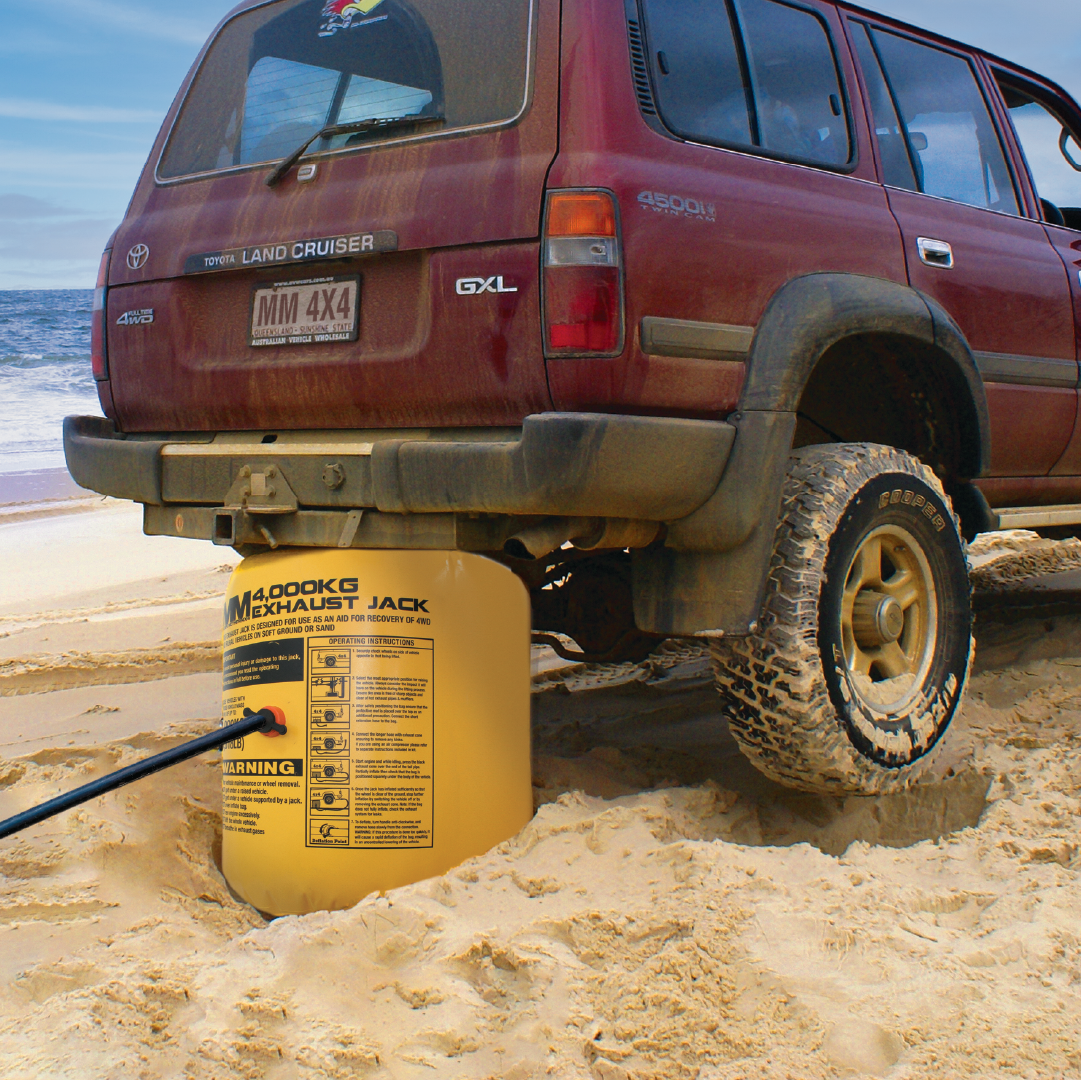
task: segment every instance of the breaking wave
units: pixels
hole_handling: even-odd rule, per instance
[[[63,466],[62,441],[62,422],[65,415],[102,413],[90,367],[90,325],[93,290],[0,291],[0,473]]]

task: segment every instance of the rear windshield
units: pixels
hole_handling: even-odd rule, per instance
[[[418,117],[418,124],[334,136],[312,143],[312,152],[338,149],[357,144],[510,121],[522,112],[526,100],[531,0],[279,0],[253,8],[228,22],[214,40],[187,95],[158,166],[159,180],[280,160],[327,125]]]

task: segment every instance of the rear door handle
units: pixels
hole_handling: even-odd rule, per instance
[[[924,237],[918,237],[916,242],[921,261],[928,266],[947,269],[952,268],[954,264],[953,252],[950,244],[940,240]]]

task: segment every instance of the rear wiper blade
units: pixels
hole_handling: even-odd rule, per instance
[[[392,118],[372,118],[350,123],[329,125],[316,132],[287,157],[280,162],[266,178],[266,186],[275,186],[280,180],[305,153],[313,142],[321,138],[327,138],[338,135],[368,132],[378,133],[402,127],[444,122],[444,115],[412,115]]]

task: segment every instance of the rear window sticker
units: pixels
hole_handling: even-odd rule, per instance
[[[339,31],[385,20],[388,16],[382,15],[371,18],[364,18],[384,1],[382,0],[327,0],[321,15],[321,21],[318,37],[330,37]]]

